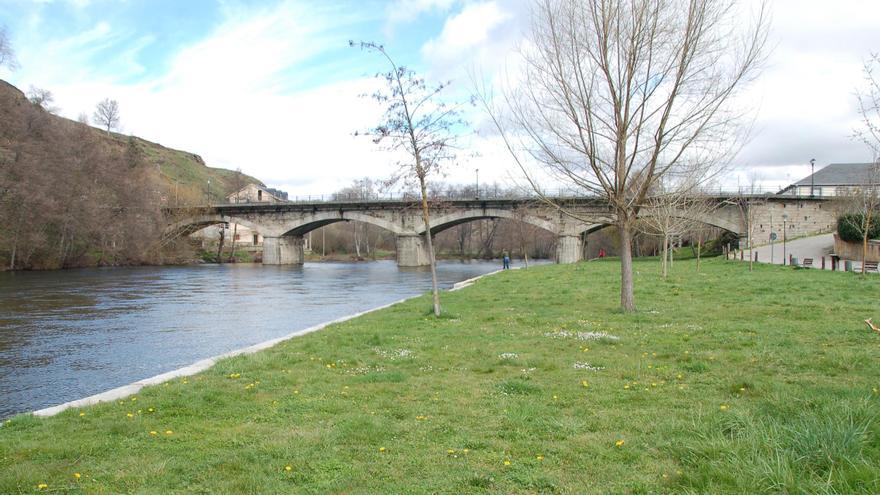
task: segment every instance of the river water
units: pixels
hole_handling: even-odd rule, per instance
[[[364,263],[309,263],[300,267],[250,264],[86,269],[44,272],[0,273],[0,418],[81,398],[190,364],[195,361],[284,335],[294,331],[430,290],[430,272],[423,269],[399,269],[393,260]],[[500,262],[440,262],[437,270],[442,287],[498,269]]]

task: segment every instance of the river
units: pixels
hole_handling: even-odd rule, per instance
[[[430,290],[430,272],[423,269],[399,269],[393,260],[362,263],[309,263],[299,267],[250,264],[84,269],[57,271],[0,273],[0,418],[81,398],[193,363],[198,360],[274,338],[336,318],[375,307]],[[438,275],[442,287],[498,269],[500,262],[439,262]]]

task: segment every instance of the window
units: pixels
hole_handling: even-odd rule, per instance
[[[253,237],[253,245],[258,245],[258,234],[254,234]]]
[[[262,201],[262,190],[258,190],[257,193],[257,199],[258,201]]]
[[[238,234],[235,234],[234,239],[234,241],[240,241],[240,237],[242,237]]]

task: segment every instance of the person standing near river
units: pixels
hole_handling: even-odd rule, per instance
[[[505,249],[502,254],[503,268],[504,270],[510,269],[510,259],[508,251]]]

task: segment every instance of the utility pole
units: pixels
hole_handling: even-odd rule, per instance
[[[479,199],[480,195],[479,184],[479,168],[477,168],[475,169],[476,173],[476,199]]]

